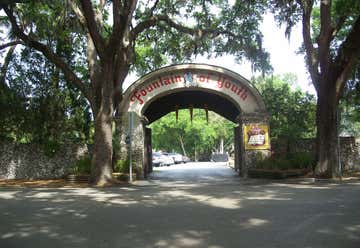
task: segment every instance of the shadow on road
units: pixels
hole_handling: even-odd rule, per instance
[[[244,183],[232,173],[214,172],[223,175],[221,180],[217,177],[204,174],[204,177],[197,177],[198,171],[190,170],[187,179],[180,180],[180,176],[171,175],[170,170],[164,169],[159,174],[155,174],[153,179],[156,183],[145,186],[136,186],[98,189],[94,188],[20,189],[0,188],[0,247],[165,247],[292,247],[310,247],[314,248],[327,247],[360,247],[360,184],[326,184],[314,185],[286,184],[269,182],[258,183],[254,181],[250,184]],[[226,177],[232,183],[223,183]]]

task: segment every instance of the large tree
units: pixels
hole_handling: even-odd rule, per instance
[[[67,82],[80,91],[90,104],[92,110],[95,130],[92,163],[92,180],[94,184],[102,185],[112,181],[112,134],[113,116],[122,98],[122,85],[131,68],[135,65],[140,65],[141,71],[152,69],[165,63],[176,62],[191,58],[192,54],[220,54],[224,52],[235,54],[238,59],[248,58],[255,68],[268,69],[268,54],[263,51],[261,44],[262,36],[258,29],[265,6],[266,1],[253,1],[239,0],[230,5],[225,1],[210,1],[202,0],[186,1],[154,0],[150,1],[120,0],[107,1],[103,0],[93,1],[89,0],[71,1],[49,1],[43,0],[20,4],[9,4],[9,1],[1,5],[11,25],[12,39],[0,46],[1,49],[16,44],[22,44],[40,52],[61,71]],[[55,52],[56,44],[49,43],[47,37],[55,35],[64,40],[63,45],[75,55],[70,61]],[[67,16],[68,25],[64,31],[57,30],[59,19],[63,14]],[[84,43],[85,53],[79,52],[74,44],[74,39]],[[87,61],[85,73],[75,61],[83,58]]]
[[[356,0],[271,0],[273,11],[276,13],[277,19],[280,23],[287,23],[286,35],[289,35],[293,26],[300,20],[302,23],[303,47],[305,53],[308,70],[313,84],[317,93],[317,157],[318,161],[315,171],[318,176],[322,176],[333,177],[338,175],[338,149],[337,145],[338,127],[337,108],[347,81],[355,68],[359,65],[360,51],[360,1]]]

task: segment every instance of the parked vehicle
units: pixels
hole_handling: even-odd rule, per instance
[[[163,158],[163,162],[162,166],[169,166],[175,163],[174,162],[174,161],[172,157],[166,154],[162,154]]]
[[[183,163],[183,156],[181,154],[177,153],[167,153],[167,155],[173,158],[175,164]]]
[[[153,166],[157,167],[162,166],[171,166],[169,165],[174,164],[174,161],[172,157],[162,153],[158,152],[153,152],[152,155],[152,162]]]
[[[182,157],[183,163],[186,163],[191,161],[189,157],[183,155]]]
[[[157,152],[152,152],[152,164],[154,167],[158,167],[161,166],[162,160],[161,155],[162,157],[162,154]]]

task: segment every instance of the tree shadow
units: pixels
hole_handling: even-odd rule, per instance
[[[202,180],[193,182],[184,181],[143,186],[104,188],[42,188],[34,189],[24,188],[18,189],[0,188],[0,247],[290,247],[356,247],[360,242],[360,213],[358,209],[360,202],[360,185],[356,183],[342,184],[317,184],[305,185],[253,180],[213,184]]]

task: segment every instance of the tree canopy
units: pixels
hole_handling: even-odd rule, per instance
[[[278,75],[256,78],[254,84],[262,96],[266,107],[270,115],[271,138],[280,138],[292,141],[301,138],[315,137],[316,128],[315,121],[316,103],[315,96],[303,91],[296,87],[296,76],[292,74],[286,74],[282,76]]]

